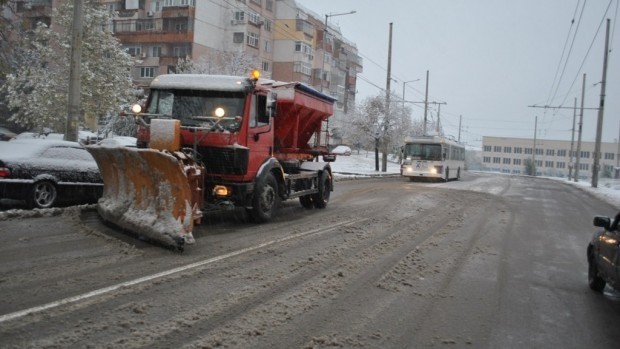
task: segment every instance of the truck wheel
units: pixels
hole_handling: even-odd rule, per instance
[[[279,201],[277,182],[272,173],[268,173],[261,179],[258,182],[257,188],[252,199],[253,205],[251,212],[250,213],[255,222],[266,222],[271,220],[277,208]]]
[[[449,168],[446,168],[445,178],[445,182],[448,182],[449,180]]]
[[[45,180],[34,183],[30,191],[27,204],[31,208],[49,208],[53,206],[57,201],[58,196],[56,186],[50,181]]]
[[[311,209],[315,206],[314,205],[312,201],[312,195],[307,195],[299,197],[299,200],[302,206],[307,209]]]
[[[326,207],[329,201],[331,190],[331,178],[329,172],[324,170],[321,175],[318,185],[318,193],[313,194],[312,200],[314,204],[314,207],[322,209]]]
[[[593,290],[597,292],[602,292],[606,284],[605,280],[601,278],[598,274],[598,269],[595,261],[593,256],[589,256],[588,261],[588,281],[589,287]]]

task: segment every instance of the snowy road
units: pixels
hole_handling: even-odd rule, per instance
[[[587,288],[585,248],[592,232],[591,219],[594,214],[615,214],[615,208],[575,187],[551,180],[467,173],[463,181],[437,184],[407,182],[399,177],[338,182],[327,210],[306,211],[296,202],[287,202],[274,222],[261,225],[246,223],[239,214],[213,215],[195,233],[197,244],[178,254],[126,237],[99,223],[95,210],[70,209],[52,217],[16,218],[0,221],[0,344],[7,348],[83,347],[106,348],[306,348],[353,347],[378,348],[459,347],[483,348],[616,347],[620,340],[616,325],[620,319],[620,295],[608,289],[602,297]]]

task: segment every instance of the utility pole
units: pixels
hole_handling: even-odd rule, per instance
[[[429,78],[429,72],[427,69],[426,76],[426,81],[425,98],[424,105],[425,103],[424,114],[423,134],[424,135],[426,135],[427,131],[427,120],[428,102],[428,98]]]
[[[68,106],[65,129],[64,140],[73,141],[78,141],[77,121],[80,117],[81,101],[81,97],[80,93],[81,89],[81,61],[83,29],[83,12],[82,8],[83,4],[83,0],[74,0],[74,9],[72,31],[71,50],[70,73],[69,79]]]
[[[536,152],[537,130],[537,115],[535,118],[535,126],[533,143],[532,154],[532,176],[536,176],[536,162],[535,158]]]
[[[602,128],[604,112],[604,107],[606,87],[606,80],[608,60],[609,44],[610,18],[606,20],[606,30],[605,45],[603,69],[602,75],[600,99],[597,122],[596,141],[595,143],[594,158],[592,173],[592,187],[596,188],[598,184],[598,178],[600,170],[600,158],[602,134]]]
[[[576,159],[575,165],[574,182],[578,182],[579,175],[578,175],[580,163],[581,151],[582,128],[583,124],[583,119],[584,103],[585,93],[586,75],[584,72],[583,76],[582,89],[581,104],[580,115],[580,119],[578,127],[578,138],[576,154],[575,153]]]
[[[388,143],[389,141],[387,135],[389,126],[390,118],[390,103],[391,81],[392,80],[391,75],[392,36],[393,28],[393,23],[389,23],[389,31],[388,54],[387,74],[386,83],[386,107],[385,116],[383,124],[383,130],[382,155],[382,161],[381,172],[387,172]]]
[[[459,118],[459,125],[458,138],[458,142],[460,142],[461,135],[462,119],[462,115],[460,115]]]
[[[440,133],[441,128],[440,121],[440,114],[441,104],[443,103],[439,103],[438,108],[437,119],[436,132],[438,136],[442,135]]]
[[[574,140],[575,132],[576,113],[577,107],[577,98],[574,99],[573,118],[573,122],[571,140],[571,145],[569,155],[569,171],[568,180],[570,181],[574,164],[573,163]]]
[[[619,134],[618,141],[616,159],[616,166],[617,168],[620,167],[620,127],[619,129]]]

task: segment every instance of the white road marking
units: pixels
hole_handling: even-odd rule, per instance
[[[32,314],[41,312],[64,305],[78,302],[87,299],[106,294],[122,288],[129,287],[142,283],[203,266],[210,264],[276,244],[303,237],[328,232],[340,227],[367,220],[368,219],[356,219],[339,223],[328,228],[319,228],[309,231],[295,234],[285,237],[279,239],[273,240],[208,259],[147,276],[107,287],[96,290],[79,295],[62,299],[42,305],[0,316],[0,323],[6,322]]]

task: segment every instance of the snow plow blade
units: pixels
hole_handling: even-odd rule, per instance
[[[184,245],[194,243],[192,232],[194,224],[199,224],[202,215],[203,197],[202,189],[204,168],[196,163],[182,152],[164,150],[131,148],[101,144],[86,147],[98,164],[104,183],[103,197],[98,201],[98,212],[104,220],[129,232],[166,246],[182,250]]]

